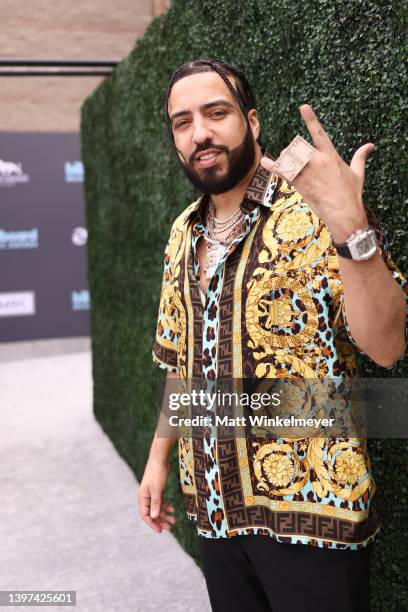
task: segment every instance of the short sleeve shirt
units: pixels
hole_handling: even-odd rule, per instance
[[[359,349],[351,335],[346,319],[338,258],[328,229],[293,187],[259,165],[241,203],[245,219],[245,231],[228,249],[210,281],[206,295],[202,296],[199,288],[197,244],[203,233],[208,196],[204,195],[188,207],[173,223],[165,253],[163,278],[153,357],[154,363],[184,379],[202,378],[210,381],[219,378],[245,379],[280,378],[348,378],[359,376],[358,357]],[[267,535],[280,542],[307,544],[320,547],[357,549],[368,544],[379,531],[379,519],[374,503],[376,490],[364,438],[318,438],[257,440],[238,437],[220,441],[209,428],[201,439],[178,437],[180,480],[188,517],[195,523],[200,536],[214,538],[253,534]],[[370,223],[376,230],[380,251],[391,274],[404,290],[408,302],[407,282],[391,258],[385,238],[373,214],[367,209]]]

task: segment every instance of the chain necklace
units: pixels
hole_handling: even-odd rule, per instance
[[[221,233],[233,225],[236,220],[242,215],[240,208],[227,219],[223,221],[218,220],[215,216],[214,205],[211,208],[211,214],[212,218],[211,221],[213,224],[213,233]]]
[[[215,207],[212,199],[210,199],[207,217],[207,222],[203,236],[207,243],[207,256],[205,265],[206,279],[211,279],[226,251],[232,242],[242,233],[243,229],[244,214],[240,208],[225,221],[220,222],[215,216]],[[221,239],[216,236],[225,232],[230,230],[226,236]]]

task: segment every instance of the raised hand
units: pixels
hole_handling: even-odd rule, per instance
[[[343,242],[358,229],[367,228],[368,222],[363,203],[363,193],[365,177],[365,165],[367,158],[375,150],[375,146],[372,142],[361,146],[355,153],[349,166],[342,160],[329,136],[322,126],[310,105],[304,103],[300,108],[300,114],[305,123],[316,149],[303,169],[290,182],[274,165],[274,161],[264,156],[261,160],[262,165],[274,173],[291,183],[328,228],[336,242]]]

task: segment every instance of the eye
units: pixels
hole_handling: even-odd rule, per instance
[[[176,122],[176,124],[174,126],[175,129],[181,128],[188,124],[188,121],[186,120],[181,120],[183,121]]]
[[[224,117],[226,113],[222,110],[217,110],[219,111],[214,111],[210,116],[215,119]]]

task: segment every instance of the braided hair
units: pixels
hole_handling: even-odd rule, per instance
[[[166,94],[165,105],[165,113],[168,132],[171,142],[175,146],[173,130],[168,112],[168,104],[170,95],[172,88],[176,82],[184,77],[202,72],[208,72],[213,71],[219,74],[235,99],[247,123],[247,139],[251,138],[251,133],[248,115],[249,110],[255,108],[255,100],[250,85],[242,72],[226,62],[216,59],[198,59],[184,64],[175,70],[170,79]],[[237,88],[233,86],[227,75],[235,77]]]

